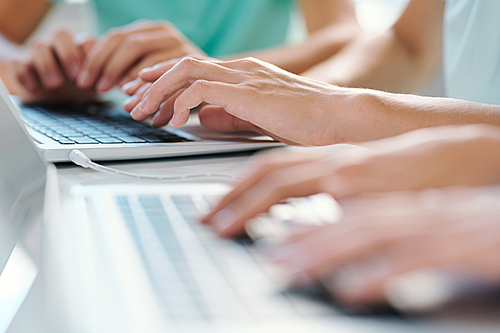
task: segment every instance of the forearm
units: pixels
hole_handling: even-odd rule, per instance
[[[306,41],[301,44],[285,46],[249,54],[245,56],[251,56],[273,64],[279,67],[296,74],[301,73],[325,61],[333,55],[338,53],[341,49],[357,37],[361,32],[357,22],[351,20],[313,32]]]
[[[440,63],[440,51],[432,56],[432,61],[419,61],[398,39],[392,30],[377,36],[369,35],[362,35],[341,50],[331,58],[303,73],[303,76],[326,82],[343,86],[368,88],[394,92],[415,92],[432,79]]]
[[[339,88],[339,92],[331,96],[330,101],[331,105],[327,111],[331,115],[324,115],[332,120],[330,126],[336,137],[328,138],[332,142],[359,142],[375,140],[396,135],[421,128],[450,125],[485,124],[500,126],[500,106],[446,98],[435,98],[404,94],[394,94],[371,90]],[[335,104],[335,108],[330,107]]]
[[[296,74],[301,73],[322,62],[338,52],[346,45],[356,38],[362,32],[357,21],[354,9],[349,0],[299,0],[300,7],[307,26],[308,36],[304,42],[296,45],[287,45],[267,50],[254,52],[243,55],[232,56],[231,58],[239,58],[246,56],[251,56],[273,64],[279,67]]]
[[[440,66],[442,57],[442,32],[444,9],[444,3],[439,0],[411,0],[406,9],[396,23],[387,31],[378,35],[365,34],[358,38],[342,49],[339,53],[323,63],[302,74],[321,81],[344,86],[369,88],[395,92],[414,92],[423,86],[426,82],[431,80]]]

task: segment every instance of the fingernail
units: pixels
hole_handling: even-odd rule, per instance
[[[152,67],[147,67],[139,71],[139,74],[141,74],[149,72],[153,70],[155,70],[156,66],[156,65]]]
[[[131,114],[130,112],[131,117],[135,119],[137,117],[141,114],[143,113],[139,110],[138,106],[136,106],[131,112]]]
[[[124,101],[124,103],[122,104],[127,105],[135,101],[137,98],[136,96],[132,96],[128,98]]]
[[[235,219],[235,215],[233,211],[227,208],[220,211],[212,217],[213,225],[219,232],[223,231],[229,227],[234,223]]]
[[[140,79],[136,79],[134,80],[124,84],[122,87],[122,90],[126,92],[127,92],[127,90],[132,88],[136,86],[138,84],[139,80]]]
[[[146,98],[142,100],[138,105],[139,110],[142,112],[146,109],[147,104],[148,100],[147,98]]]
[[[111,87],[110,81],[106,78],[101,78],[103,79],[100,79],[96,86],[96,90],[99,91],[106,91],[110,89]]]
[[[176,117],[175,116],[175,112],[172,116],[171,121],[171,125],[175,127],[176,126],[175,121]]]
[[[160,117],[160,113],[156,113],[153,118],[152,121],[153,126],[156,126],[156,123],[159,117]]]

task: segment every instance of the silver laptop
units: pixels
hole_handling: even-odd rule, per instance
[[[55,162],[64,162],[69,161],[68,153],[73,149],[78,149],[85,153],[89,158],[96,160],[121,160],[210,154],[255,150],[284,145],[264,136],[257,135],[250,133],[221,133],[202,129],[200,125],[186,126],[184,130],[176,129],[171,127],[157,128],[151,126],[145,122],[136,122],[121,108],[108,103],[95,103],[83,105],[51,105],[37,104],[23,105],[17,98],[12,98],[12,105],[4,88],[0,86],[0,95],[3,105],[13,107],[17,110],[38,147],[42,149],[44,158],[48,161]],[[198,117],[193,117],[195,123]]]
[[[235,242],[218,238],[209,228],[198,223],[198,216],[207,210],[211,202],[228,190],[225,184],[179,184],[138,183],[117,185],[79,186],[61,190],[53,167],[48,170],[16,113],[3,104],[0,108],[0,209],[0,268],[4,265],[26,224],[34,221],[32,214],[41,204],[41,191],[45,182],[44,220],[41,229],[42,245],[37,256],[41,256],[38,291],[31,291],[15,317],[7,333],[29,332],[253,332],[468,332],[465,326],[435,326],[388,319],[349,318],[328,302],[312,296],[310,292],[292,292],[280,288],[275,268],[256,252],[255,246],[247,242]],[[15,291],[16,279],[3,287],[3,273],[0,277],[0,290]],[[9,313],[0,312],[0,320],[8,317]],[[32,302],[30,297],[40,297],[39,303]],[[475,332],[491,332],[476,328]]]

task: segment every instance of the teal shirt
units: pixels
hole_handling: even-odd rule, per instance
[[[293,25],[297,16],[297,7],[294,0],[145,0],[141,1],[131,0],[93,0],[97,15],[99,32],[103,33],[113,27],[123,26],[139,19],[160,20],[168,20],[174,25],[185,35],[209,55],[215,57],[271,47],[284,43],[288,38],[290,31],[297,30]]]
[[[450,97],[491,104],[500,104],[500,0],[446,0],[444,35],[444,72],[446,95]]]

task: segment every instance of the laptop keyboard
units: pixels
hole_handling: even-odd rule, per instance
[[[23,107],[21,116],[26,125],[63,145],[86,144],[112,144],[135,143],[168,143],[192,141],[161,129],[150,126],[145,123],[135,121],[118,110],[113,110],[103,104],[92,104],[92,105],[73,107],[41,107],[37,106]]]
[[[285,292],[280,292],[265,272],[262,260],[252,254],[253,247],[240,243],[221,239],[208,228],[199,223],[200,211],[206,211],[208,204],[213,198],[183,195],[159,196],[154,195],[140,196],[124,196],[116,196],[118,206],[137,245],[154,289],[167,316],[174,322],[196,321],[277,319],[297,315],[297,311],[287,297]]]

